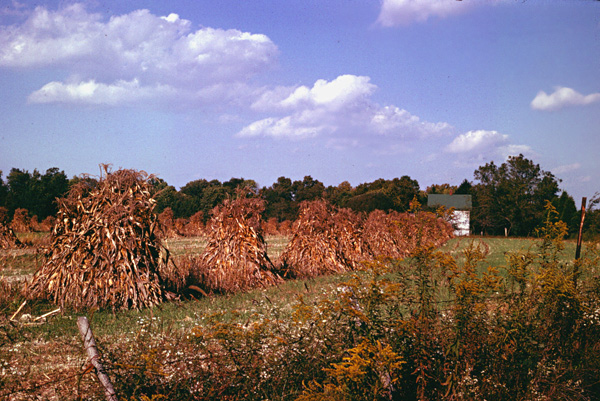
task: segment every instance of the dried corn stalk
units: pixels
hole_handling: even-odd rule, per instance
[[[0,222],[0,249],[4,249],[19,248],[24,246],[14,233],[12,229]]]
[[[264,207],[264,202],[256,198],[245,198],[240,190],[237,200],[228,199],[211,211],[212,216],[207,227],[207,246],[201,257],[190,261],[197,268],[195,273],[199,286],[209,292],[222,292],[231,293],[259,287],[264,287],[280,283],[281,279],[274,271],[274,267],[267,254],[266,244],[263,237],[260,222],[260,217]]]
[[[371,212],[364,226],[364,239],[376,257],[387,257],[397,259],[401,259],[410,255],[419,244],[441,245],[452,237],[452,228],[450,224],[428,212],[420,212],[416,214],[394,212],[386,213],[380,210]]]
[[[334,228],[340,251],[353,271],[361,267],[362,263],[373,259],[373,254],[369,245],[364,241],[363,234],[364,217],[357,214],[350,209],[345,208],[336,210],[333,217],[334,221]]]
[[[292,237],[281,256],[282,264],[281,268],[283,275],[287,277],[308,278],[331,273],[347,272],[356,268],[360,262],[370,257],[370,252],[362,240],[360,233],[360,222],[357,216],[347,209],[337,211],[329,204],[321,199],[316,201],[303,202],[300,207],[299,217],[292,226]]]
[[[16,232],[23,233],[30,232],[32,231],[31,220],[28,213],[27,209],[21,208],[17,208],[14,212],[13,218],[11,223],[10,228]]]
[[[158,227],[157,217],[153,212],[155,203],[150,194],[150,177],[146,173],[133,170],[120,170],[109,173],[108,166],[103,165],[105,175],[96,183],[84,179],[71,189],[67,198],[60,199],[57,220],[52,232],[51,247],[47,250],[45,263],[35,274],[29,286],[29,296],[47,298],[63,307],[71,307],[77,310],[94,307],[120,309],[150,307],[158,304],[164,299],[163,282],[160,276],[161,270],[166,268],[169,253],[162,247],[155,234]]]

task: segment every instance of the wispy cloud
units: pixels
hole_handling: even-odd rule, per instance
[[[570,106],[578,106],[585,105],[600,101],[600,93],[593,93],[588,95],[584,95],[570,88],[564,87],[556,87],[554,92],[551,95],[541,90],[532,101],[531,106],[532,109],[544,111],[552,111],[561,109]]]
[[[89,13],[82,4],[73,4],[55,11],[40,6],[35,9],[22,24],[0,27],[0,68],[40,68],[59,67],[71,73],[67,82],[50,82],[30,96],[30,102],[59,102],[114,105],[129,102],[133,99],[157,99],[168,93],[176,96],[168,101],[193,98],[200,99],[208,95],[222,95],[228,92],[223,86],[233,85],[238,91],[242,82],[275,64],[278,51],[274,43],[265,35],[239,31],[208,28],[193,30],[191,22],[173,14],[161,17],[152,14],[147,10],[137,10],[128,14],[113,16],[106,22],[99,14]]]
[[[476,2],[467,1],[445,0],[383,0],[377,23],[383,26],[388,27],[399,25],[408,25],[415,22],[423,22],[433,17],[444,18],[460,14],[469,11],[477,5]]]
[[[26,5],[15,0],[11,0],[11,5],[1,6],[0,9],[0,15],[15,16],[22,16],[27,15],[27,5]]]
[[[572,163],[574,164],[563,165],[553,168],[552,171],[555,174],[562,174],[572,172],[580,169],[582,164],[578,163]]]

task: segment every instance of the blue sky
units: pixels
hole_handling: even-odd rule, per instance
[[[491,160],[500,165],[508,156],[522,153],[562,180],[561,186],[577,199],[600,191],[600,1],[357,0],[216,1],[0,1],[0,169],[6,174],[14,167],[31,171],[58,167],[70,175],[99,174],[99,163],[111,163],[114,168],[133,168],[155,174],[177,188],[199,178],[227,180],[233,176],[256,180],[260,186],[270,186],[280,175],[299,180],[308,174],[330,186],[348,180],[352,185],[407,175],[419,181],[422,189],[434,183],[458,184],[465,178],[473,181],[473,170]]]

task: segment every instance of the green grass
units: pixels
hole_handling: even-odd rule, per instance
[[[319,277],[308,280],[295,280],[287,281],[275,287],[228,295],[217,295],[204,298],[164,303],[151,309],[121,311],[114,313],[108,310],[79,313],[68,312],[52,318],[44,325],[30,327],[30,331],[47,339],[62,335],[77,336],[76,315],[87,315],[96,335],[100,338],[115,338],[134,334],[147,324],[160,324],[169,332],[185,330],[200,325],[209,318],[213,319],[218,315],[217,320],[242,323],[246,322],[256,314],[265,315],[276,309],[279,318],[284,318],[292,312],[292,307],[301,297],[307,303],[332,293],[335,288],[350,278],[352,273]],[[37,315],[55,309],[55,306],[45,303],[37,303],[30,311]]]
[[[14,279],[25,279],[34,273],[41,264],[41,257],[34,249],[28,248],[30,249],[8,250],[0,250],[0,277],[10,277]]]
[[[182,237],[178,238],[169,238],[163,241],[164,244],[173,256],[190,255],[200,255],[206,246],[207,242],[204,237]],[[289,237],[285,236],[266,236],[265,241],[267,245],[267,252],[270,258],[274,261],[278,259],[289,241]]]
[[[535,251],[536,246],[540,244],[541,239],[525,238],[482,237],[459,237],[451,240],[439,250],[449,253],[460,261],[462,260],[462,251],[473,241],[476,243],[480,241],[487,245],[489,252],[486,258],[485,264],[494,267],[500,267],[506,265],[506,255],[510,253],[519,252]],[[565,248],[562,254],[562,262],[573,262],[575,258],[575,253],[576,243],[573,241],[564,241]]]
[[[163,245],[170,251],[173,256],[192,255],[200,255],[206,246],[207,242],[204,237],[182,237],[180,238],[168,238],[163,241]]]

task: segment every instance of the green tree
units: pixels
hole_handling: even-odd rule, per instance
[[[242,178],[231,178],[230,180],[223,183],[223,187],[227,190],[227,193],[233,196],[238,188],[246,188],[250,190],[250,194],[255,195],[259,192],[258,188],[258,184],[254,180],[250,180]]]
[[[297,202],[317,200],[323,198],[325,192],[325,188],[324,184],[317,180],[314,180],[310,175],[304,177],[303,181],[296,181],[292,184],[293,192],[293,200]]]
[[[297,204],[294,200],[295,194],[294,188],[291,179],[282,176],[278,178],[276,182],[269,187],[261,188],[260,195],[266,202],[264,214],[264,219],[275,218],[279,221],[291,220],[292,221],[296,219],[298,210]]]
[[[472,215],[475,231],[482,231],[494,234],[532,235],[534,231],[542,222],[545,202],[554,200],[559,189],[557,180],[551,173],[541,170],[540,166],[520,154],[519,156],[509,156],[508,160],[498,167],[492,162],[478,168],[474,173],[475,179],[480,182],[471,188],[475,196],[474,202],[474,210]]]
[[[586,240],[595,239],[600,238],[600,192],[596,192],[593,197],[589,201],[587,207],[586,216],[584,222],[584,231],[586,235]],[[578,212],[577,217],[577,230],[579,229],[580,215]]]
[[[472,187],[472,183],[470,182],[466,179],[464,179],[461,183],[456,189],[455,194],[467,195],[471,194]]]
[[[564,190],[558,198],[554,199],[552,203],[556,210],[558,219],[562,221],[567,224],[568,228],[568,232],[570,236],[574,235],[577,233],[579,226],[579,217],[574,199]]]
[[[419,195],[420,188],[417,180],[412,179],[408,176],[405,175],[400,178],[395,178],[387,183],[384,191],[392,200],[394,204],[394,209],[401,212],[407,211],[410,207],[410,203],[414,197]]]
[[[447,183],[443,183],[445,184],[432,184],[431,186],[427,187],[425,192],[428,194],[450,194],[455,193],[456,189],[456,186],[453,186]]]
[[[392,210],[396,207],[394,201],[390,195],[381,190],[375,190],[353,196],[347,200],[346,206],[358,212],[364,212],[369,213],[375,210],[380,210],[387,211]]]
[[[400,178],[395,178],[391,180],[378,179],[370,183],[363,183],[359,185],[351,192],[351,196],[347,196],[343,206],[351,208],[356,211],[366,212],[370,212],[374,210],[394,210],[402,212],[407,211],[413,198],[420,195],[419,182],[405,175]]]
[[[195,198],[201,199],[203,195],[203,191],[211,185],[206,179],[201,179],[199,180],[195,180],[188,183],[180,189],[180,192]]]
[[[69,181],[64,172],[55,167],[46,170],[48,171],[43,175],[35,169],[32,174],[27,171],[13,168],[7,177],[7,182],[8,190],[6,194],[6,206],[11,216],[17,208],[23,208],[28,210],[30,216],[36,215],[41,220],[49,216],[56,214],[57,210],[56,198],[63,197],[68,192],[69,186]]]
[[[54,167],[47,170],[45,174],[41,176],[39,185],[40,189],[37,209],[34,214],[41,220],[49,216],[54,216],[58,211],[58,206],[55,199],[65,196],[69,189],[69,181],[65,173]]]
[[[2,178],[2,172],[0,169],[0,207],[5,207],[6,209],[6,204],[8,192],[9,189],[7,184],[5,184]]]
[[[337,186],[328,186],[325,191],[324,198],[332,204],[339,207],[346,207],[347,200],[352,197],[354,193],[354,189],[348,181],[344,181]]]

